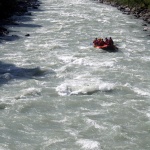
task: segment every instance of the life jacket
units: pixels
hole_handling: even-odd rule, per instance
[[[113,45],[114,43],[112,39],[110,37],[109,41],[109,45]]]
[[[106,38],[105,40],[105,44],[109,45],[107,44],[109,44],[109,40]]]
[[[102,39],[99,44],[101,45],[99,46],[103,46],[105,43]]]
[[[93,42],[94,45],[98,45],[98,41],[99,42],[96,38]]]

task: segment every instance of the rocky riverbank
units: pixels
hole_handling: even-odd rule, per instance
[[[23,1],[18,1],[15,8],[15,11],[13,11],[9,18],[6,18],[0,19],[0,34],[1,38],[3,36],[5,36],[9,34],[9,30],[4,26],[9,25],[18,25],[18,22],[14,22],[16,21],[14,20],[10,17],[14,15],[18,16],[27,15],[31,16],[32,15],[29,11],[28,13],[28,8],[32,8],[34,11],[34,9],[38,9],[39,5],[40,7],[40,2],[37,0],[27,0]]]
[[[145,26],[143,30],[148,31],[146,30],[150,30],[150,27],[146,27],[150,24],[150,10],[148,8],[140,7],[130,7],[127,5],[122,5],[112,0],[113,1],[107,0],[95,0],[97,1],[101,3],[102,3],[113,6],[114,7],[115,7],[119,10],[123,12],[123,14],[132,15],[136,17],[137,18],[141,19],[145,21],[145,24],[142,25]]]

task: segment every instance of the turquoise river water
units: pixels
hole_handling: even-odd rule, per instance
[[[8,37],[2,39],[0,45],[0,150],[150,150],[150,37],[147,32],[142,30],[143,21],[127,15],[122,14],[120,11],[113,7],[90,0],[41,0],[42,3],[38,10],[32,11],[33,16],[14,16],[20,23],[20,25],[8,26],[11,31]],[[115,53],[111,53],[98,49],[93,48],[92,42],[95,37],[111,37],[113,38],[115,43],[118,47],[119,51]],[[29,37],[24,36],[28,33]]]

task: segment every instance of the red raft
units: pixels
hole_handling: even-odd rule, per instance
[[[109,52],[114,52],[118,51],[118,48],[114,45],[110,45],[104,44],[106,45],[100,46],[94,45],[95,48],[97,48],[105,50]]]

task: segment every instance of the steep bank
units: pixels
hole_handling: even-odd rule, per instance
[[[13,24],[14,25],[18,25],[18,23],[14,22],[16,21],[12,19],[11,16],[15,15],[19,16],[23,15],[27,15],[31,16],[31,13],[28,13],[28,8],[36,9],[40,6],[40,2],[37,0],[20,0],[16,1],[14,0],[13,2],[11,1],[6,3],[6,1],[1,1],[0,4],[0,9],[1,7],[0,14],[0,36],[4,36],[8,34],[9,32],[9,31],[5,26],[5,25],[9,25]]]

